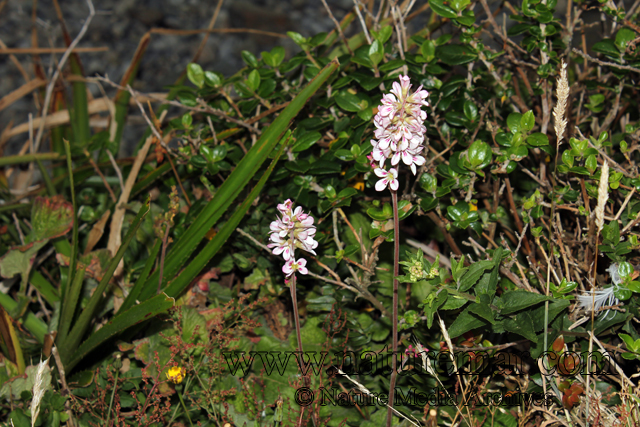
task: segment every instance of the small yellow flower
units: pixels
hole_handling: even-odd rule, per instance
[[[357,181],[352,184],[348,185],[353,188],[354,188],[359,191],[364,191],[365,187],[365,185],[364,181]]]
[[[470,203],[469,202],[469,207],[471,212],[476,211],[478,210],[477,205]]]
[[[186,373],[184,369],[177,366],[173,366],[175,367],[170,368],[166,374],[169,381],[174,382],[172,383],[177,384],[181,383],[184,378],[185,374]]]

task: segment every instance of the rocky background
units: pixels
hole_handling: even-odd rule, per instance
[[[107,46],[108,52],[82,53],[80,57],[87,76],[106,75],[113,81],[119,82],[126,70],[142,36],[152,28],[187,29],[206,29],[218,4],[218,0],[102,0],[93,2],[97,12],[79,46],[86,47]],[[244,66],[240,53],[244,49],[259,57],[261,52],[280,45],[287,49],[287,58],[297,52],[298,48],[286,35],[286,31],[295,31],[307,36],[334,29],[334,25],[320,0],[225,0],[222,5],[214,29],[250,28],[279,33],[284,37],[278,37],[247,33],[211,33],[199,62],[205,70],[217,71],[229,76]],[[133,88],[145,92],[161,92],[181,74],[192,58],[204,36],[200,34],[187,36],[153,34]],[[32,16],[33,6],[37,7],[35,24],[40,47],[65,47],[52,1],[12,1],[0,1],[0,40],[9,48],[31,48]],[[58,0],[71,36],[76,37],[90,11],[85,0]],[[0,133],[12,120],[14,126],[27,121],[28,112],[38,115],[32,97],[27,96],[0,112]],[[0,98],[27,82],[7,55],[3,53],[0,57]],[[126,131],[125,139],[129,148],[123,154],[129,154],[144,126],[140,117],[131,117],[131,125]],[[336,19],[341,20],[354,6],[353,0],[326,0]],[[16,57],[30,76],[34,77],[33,56],[19,53]],[[14,136],[3,150],[5,155],[15,153],[25,140]],[[54,59],[49,55],[40,55],[40,60],[45,69],[49,70],[52,60],[59,60],[62,54],[57,54]],[[89,85],[94,97],[101,96],[100,87]],[[115,90],[105,86],[106,93],[111,96]]]
[[[220,0],[102,0],[93,2],[97,12],[79,46],[86,47],[107,47],[109,51],[79,54],[87,76],[104,75],[118,83],[129,65],[141,37],[153,27],[180,30],[206,29]],[[218,71],[228,77],[244,66],[240,52],[247,49],[258,57],[261,52],[279,45],[286,47],[288,58],[300,50],[286,35],[286,31],[296,31],[306,37],[335,28],[321,0],[222,0],[222,4],[214,29],[255,29],[278,33],[281,37],[244,32],[219,32],[211,34],[199,61],[205,70]],[[60,26],[52,1],[0,0],[0,41],[10,48],[27,48],[32,46],[32,28],[37,28],[39,47],[64,47]],[[192,58],[204,36],[200,34],[185,36],[153,34],[133,87],[143,92],[166,92],[165,86],[172,84],[183,71]],[[0,112],[0,133],[12,121],[14,126],[27,121],[28,113],[39,115],[31,96],[26,96]],[[77,35],[88,14],[87,0],[58,0],[71,37]],[[0,99],[26,82],[7,54],[0,54]],[[146,125],[136,109],[132,109],[125,135],[121,155],[130,155]],[[354,0],[326,0],[338,22],[354,7]],[[16,58],[33,79],[35,57],[20,53]],[[4,155],[16,153],[25,141],[17,135],[4,146]],[[40,55],[39,60],[48,72],[62,54]],[[426,24],[427,12],[407,24],[410,35]],[[591,7],[582,17],[587,21],[598,20],[597,7]],[[566,9],[566,0],[560,0],[556,10],[559,17]],[[92,83],[89,87],[94,97],[101,96],[100,88]],[[360,29],[358,24],[350,26],[348,36]],[[452,28],[445,26],[433,35],[438,36]],[[427,0],[417,0],[412,10],[422,6]],[[116,90],[104,86],[107,94],[112,97]],[[496,16],[497,22],[503,22],[503,12]],[[590,36],[596,36],[600,29],[596,27]],[[490,1],[491,7],[497,7],[500,2]],[[495,44],[490,38],[484,43]],[[34,21],[32,14],[34,6],[36,10]],[[475,13],[481,13],[478,5]]]

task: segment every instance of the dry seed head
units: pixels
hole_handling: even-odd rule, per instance
[[[557,103],[553,111],[555,128],[558,144],[560,144],[563,138],[567,123],[565,115],[569,93],[569,88],[566,69],[568,65],[563,61],[561,65],[560,75],[557,80],[557,90],[556,88]]]
[[[605,159],[601,172],[601,176],[599,185],[598,190],[598,199],[596,209],[595,211],[597,232],[599,232],[602,230],[604,222],[604,211],[606,203],[608,199],[608,187],[609,169],[607,161]]]
[[[48,370],[48,359],[44,360],[46,361],[41,361],[38,365],[36,376],[34,383],[33,392],[33,396],[30,408],[31,413],[32,427],[34,426],[38,416],[40,408],[40,404],[46,390],[47,384],[44,384],[44,378],[46,370]]]

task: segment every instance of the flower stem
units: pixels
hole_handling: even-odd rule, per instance
[[[391,190],[394,220],[394,263],[393,286],[393,300],[392,323],[392,369],[390,383],[387,419],[386,427],[391,427],[392,424],[395,389],[397,373],[398,335],[398,306],[399,302],[398,293],[398,282],[397,278],[399,274],[399,252],[400,248],[399,237],[399,219],[398,208],[397,191]]]
[[[293,307],[295,324],[298,344],[298,348],[300,355],[299,361],[301,370],[303,370],[303,376],[304,374],[303,366],[304,364],[304,358],[303,347],[301,337],[301,330],[298,309],[296,291],[296,277],[295,272],[292,276],[290,287]],[[298,427],[302,426],[302,420],[305,409],[304,405],[301,409],[300,418],[298,422]],[[309,383],[308,379],[305,374],[304,379],[305,387],[309,387]]]
[[[189,415],[189,412],[185,404],[183,399],[181,390],[177,391],[178,396],[187,417],[189,421],[191,427],[193,427],[193,425],[191,419]]]

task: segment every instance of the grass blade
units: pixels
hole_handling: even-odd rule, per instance
[[[186,288],[224,244],[235,230],[257,197],[267,181],[289,141],[289,138],[282,146],[270,165],[261,178],[241,205],[215,236],[196,256],[189,264],[166,289],[165,293],[170,296],[176,297]]]
[[[145,203],[138,213],[131,225],[120,247],[107,268],[102,279],[93,294],[84,310],[83,310],[71,331],[65,340],[60,343],[59,347],[65,350],[61,355],[64,363],[68,362],[72,354],[72,349],[77,348],[81,340],[90,324],[99,303],[108,285],[110,280],[125,252],[129,244],[134,237],[143,219],[148,213],[150,209],[150,200],[148,197]]]
[[[68,272],[68,284],[61,283],[61,291],[62,299],[65,300],[66,290],[71,284],[76,271],[76,267],[78,251],[78,230],[77,205],[75,195],[74,178],[73,174],[72,161],[69,142],[64,139],[64,143],[66,154],[67,166],[69,177],[69,183],[73,209],[73,220],[72,239],[69,269]]]
[[[146,282],[156,260],[162,244],[162,239],[157,238],[155,243],[150,253],[144,268],[141,274],[132,288],[130,292],[126,298],[133,303],[134,302],[139,299],[139,296]],[[120,308],[118,312],[119,313],[131,306],[129,304],[125,308],[124,303]]]
[[[282,136],[309,99],[329,78],[339,66],[338,60],[334,60],[327,65],[291,102],[264,132],[260,138],[238,164],[235,169],[218,190],[215,197],[203,210],[194,222],[176,242],[169,253],[164,268],[164,277],[175,277],[181,267],[207,233],[217,222],[240,194],[244,188],[257,172],[279,141]],[[159,272],[154,272],[147,281],[141,295],[142,300],[151,296],[154,290],[153,283],[157,284],[159,279]],[[127,307],[132,305],[132,301],[126,301]]]
[[[92,335],[74,352],[65,367],[69,371],[75,367],[78,363],[92,351],[111,338],[130,327],[165,311],[175,305],[175,300],[164,294],[160,294],[138,305],[136,305],[125,312],[120,312],[105,325]]]
[[[60,341],[64,341],[68,335],[74,315],[77,310],[77,306],[81,293],[84,280],[86,267],[76,272],[74,279],[68,292],[62,304],[59,324],[58,329],[58,336]]]
[[[36,271],[32,271],[29,281],[38,291],[47,302],[53,306],[55,303],[60,301],[60,297],[58,291],[40,272]]]

